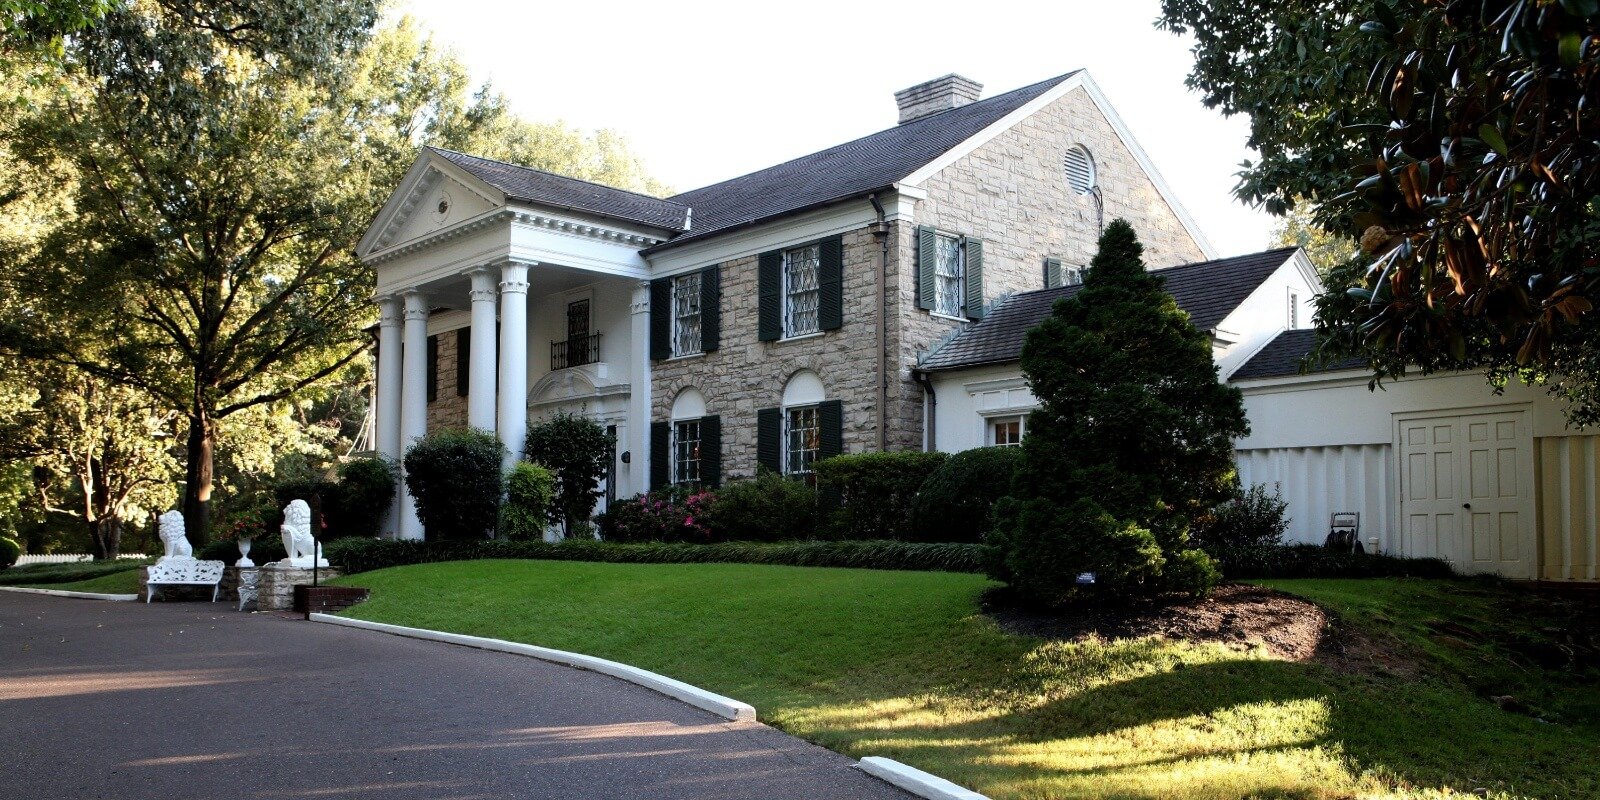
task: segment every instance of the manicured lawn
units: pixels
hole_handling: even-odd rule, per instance
[[[999,798],[1173,798],[1419,796],[1486,789],[1492,797],[1584,797],[1600,795],[1600,727],[1594,714],[1596,689],[1567,674],[1510,665],[1489,641],[1439,644],[1425,622],[1495,608],[1499,590],[1474,584],[1395,580],[1273,582],[1343,613],[1419,666],[1406,673],[1336,672],[1318,663],[1289,663],[1224,648],[1156,640],[1060,643],[1006,634],[977,611],[986,580],[974,575],[719,564],[637,565],[541,561],[480,561],[421,565],[359,574],[339,582],[371,587],[374,599],[347,612],[351,616],[528,642],[625,661],[752,703],[764,721],[849,755],[894,757]],[[1486,682],[1526,672],[1503,692],[1529,697],[1554,723],[1503,710],[1483,697]]]
[[[0,571],[0,585],[28,586],[54,588],[66,588],[62,584],[82,582],[114,574],[130,574],[137,585],[137,567],[152,563],[154,559],[119,559],[104,561],[90,561],[55,564],[39,564],[23,566],[14,566]]]
[[[139,574],[136,568],[111,573],[83,580],[59,583],[21,584],[35,588],[41,588],[68,591],[115,594],[137,594],[141,588]]]

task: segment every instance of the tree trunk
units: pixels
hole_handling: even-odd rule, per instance
[[[91,543],[93,558],[98,561],[117,558],[120,553],[120,539],[122,531],[122,523],[120,519],[108,515],[87,524]]]
[[[118,554],[120,535],[120,522],[110,511],[110,497],[104,463],[96,457],[89,460],[89,481],[85,482],[92,488],[85,500],[85,519],[88,525],[93,558],[97,560],[114,559]]]
[[[186,535],[192,547],[197,551],[208,541],[210,509],[209,505],[213,481],[213,456],[215,441],[215,427],[205,412],[191,413],[189,431],[187,442],[186,473],[183,507]]]

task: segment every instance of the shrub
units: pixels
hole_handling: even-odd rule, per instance
[[[504,448],[494,435],[478,430],[444,430],[424,437],[407,451],[404,457],[407,487],[415,500],[417,511],[428,539],[483,539],[492,532],[497,521],[504,480],[501,470]]]
[[[151,559],[109,559],[105,560],[52,564],[36,564],[11,567],[0,571],[0,585],[51,584],[73,582],[95,578],[110,574],[127,571],[151,563]]]
[[[304,500],[314,509],[320,508],[325,522],[338,491],[338,485],[332,481],[320,478],[296,478],[277,482],[273,487],[275,515],[267,520],[269,527],[275,532],[282,521],[282,513],[284,508],[296,499]],[[318,537],[323,534],[319,530]]]
[[[1013,447],[986,447],[953,454],[931,474],[918,490],[911,507],[914,536],[918,541],[981,542],[989,529],[993,504],[1009,492],[1013,478],[1022,458],[1021,450]]]
[[[287,555],[283,546],[280,533],[276,529],[269,535],[261,535],[253,538],[250,559],[257,564],[261,565],[285,559]],[[196,558],[204,560],[219,560],[228,565],[234,564],[240,557],[236,541],[226,540],[213,540],[196,551]]]
[[[548,514],[554,498],[555,479],[551,471],[540,465],[522,461],[514,466],[507,479],[507,497],[501,512],[500,536],[511,540],[542,539],[549,520]]]
[[[588,520],[592,517],[599,498],[599,482],[609,471],[615,448],[614,441],[596,421],[566,413],[559,413],[549,419],[531,426],[525,444],[525,459],[545,465],[556,477],[556,499],[550,510],[551,521],[563,524],[570,535],[574,523]]]
[[[623,543],[587,540],[568,540],[560,542],[498,540],[437,542],[386,540],[361,540],[351,538],[329,543],[323,552],[330,561],[351,573],[412,564],[481,559],[529,559],[626,563],[742,563],[897,570],[928,570],[973,573],[981,572],[986,546],[955,543],[912,543],[888,541],[799,541],[775,543],[733,542],[706,544],[674,543]]]
[[[397,490],[398,470],[390,461],[379,457],[353,459],[338,467],[338,485],[331,497],[325,497],[327,504],[328,534],[330,538],[349,536],[370,537],[378,535],[385,515],[393,502]]]
[[[1008,497],[999,503],[996,512],[998,523],[990,538],[994,546],[988,571],[990,576],[1008,583],[1018,599],[1033,606],[1056,607],[1082,597],[1119,598],[1155,587],[1166,559],[1153,533],[1132,523],[1119,521],[1090,500],[1080,500],[1066,508],[1042,497],[1023,501]]]
[[[1217,507],[1197,521],[1191,532],[1191,542],[1208,552],[1232,547],[1276,545],[1280,543],[1289,523],[1285,515],[1287,504],[1281,498],[1275,486],[1269,494],[1267,485],[1257,484]]]
[[[838,506],[829,513],[826,526],[828,535],[838,538],[857,539],[912,539],[911,504],[919,489],[927,479],[948,457],[943,452],[912,452],[868,453],[836,456],[817,462],[815,466],[820,491],[837,493]]]
[[[720,488],[710,509],[710,527],[719,539],[734,541],[771,541],[809,539],[815,535],[817,508],[817,491],[802,481],[789,479],[763,468],[755,478],[733,481]]]
[[[12,539],[4,537],[0,537],[0,569],[10,568],[20,558],[22,550],[20,544]]]
[[[616,503],[604,516],[602,531],[606,540],[621,542],[684,542],[705,543],[720,540],[710,523],[710,511],[717,497],[713,492],[681,486],[672,486]]]
[[[1245,545],[1221,548],[1213,553],[1226,579],[1233,580],[1281,578],[1360,578],[1385,577],[1449,578],[1455,574],[1446,561],[1430,558],[1412,558],[1332,550],[1313,544],[1287,545]]]

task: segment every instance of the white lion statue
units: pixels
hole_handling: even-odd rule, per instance
[[[322,557],[321,545],[313,537],[311,531],[311,514],[309,506],[305,500],[295,499],[284,509],[284,522],[280,530],[287,557],[276,564],[281,568],[296,568],[329,567],[328,561]]]
[[[158,534],[165,547],[164,555],[157,563],[175,559],[193,559],[193,549],[186,537],[184,516],[180,511],[172,510],[160,515],[158,522]]]

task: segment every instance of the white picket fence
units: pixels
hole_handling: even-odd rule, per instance
[[[14,566],[21,566],[37,564],[52,564],[73,563],[93,560],[93,555],[85,553],[54,553],[50,554],[28,554],[20,556]],[[141,554],[122,554],[117,557],[123,559],[138,559],[146,557]]]

